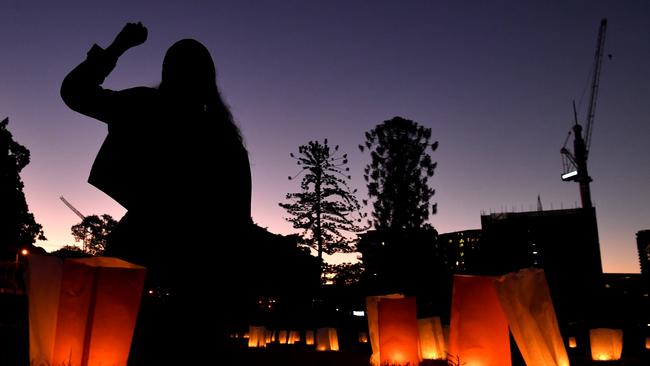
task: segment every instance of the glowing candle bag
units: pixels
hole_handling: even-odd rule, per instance
[[[419,354],[418,333],[418,326],[416,308],[416,300],[413,296],[400,299],[380,299],[378,306],[379,339],[380,349],[380,361],[381,365],[417,365],[420,360]]]
[[[310,346],[315,344],[314,330],[307,330],[305,333],[305,344]]]
[[[37,366],[52,364],[56,330],[62,270],[63,266],[62,262],[58,257],[33,254],[29,256],[29,262],[26,280],[28,302],[30,349],[30,364]]]
[[[288,340],[287,343],[290,344],[294,344],[298,342],[300,342],[300,332],[298,331],[290,331],[288,336]]]
[[[126,366],[145,277],[145,268],[115,258],[97,257],[96,258],[70,259],[63,261],[58,279],[59,292],[57,300],[51,293],[46,294],[38,282],[45,280],[47,284],[57,282],[56,275],[44,280],[39,265],[53,266],[54,262],[50,259],[30,261],[28,300],[30,304],[30,319],[35,318],[35,323],[30,325],[30,339],[35,339],[40,341],[35,347],[30,347],[30,356],[32,361],[39,360],[54,365],[105,366]],[[47,300],[46,295],[50,297],[46,315],[37,313],[44,308],[39,303]],[[54,319],[52,308],[57,308]],[[51,323],[55,324],[53,333]],[[46,317],[48,322],[42,322]]]
[[[577,342],[575,337],[572,336],[568,338],[568,344],[569,348],[577,348]]]
[[[368,343],[368,337],[366,332],[359,332],[358,335],[358,339],[359,343]]]
[[[267,337],[267,332],[264,326],[249,326],[249,330],[248,347],[255,348],[262,347],[266,347]]]
[[[288,331],[284,330],[282,330],[278,332],[278,343],[281,344],[287,344],[288,336]]]
[[[274,331],[272,330],[265,330],[265,344],[268,344],[273,342],[274,340]]]
[[[511,366],[511,361],[508,326],[505,315],[499,303],[494,287],[494,277],[455,275],[453,287],[449,342],[449,353],[455,361],[457,356],[462,364],[469,366]]]
[[[389,295],[373,296],[366,297],[366,311],[368,322],[369,337],[371,345],[372,353],[370,361],[370,366],[380,366],[380,355],[378,316],[378,302],[383,298],[402,298],[405,296],[401,294],[387,294]]]
[[[446,359],[446,348],[443,330],[439,316],[430,318],[418,319],[419,342],[422,359],[431,360],[437,360]]]
[[[592,360],[601,361],[615,361],[621,358],[623,343],[623,331],[620,329],[596,328],[598,329],[590,329],[589,334]]]
[[[531,269],[525,269],[499,277],[494,282],[496,292],[516,343],[527,366],[569,366],[569,361],[559,327],[543,269]]]
[[[316,351],[339,351],[339,346],[338,341],[337,332],[335,328],[318,328],[316,332]]]

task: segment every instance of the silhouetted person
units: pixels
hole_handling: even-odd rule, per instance
[[[162,81],[158,88],[140,87],[116,91],[106,89],[101,86],[124,52],[145,42],[148,30],[140,23],[128,23],[105,50],[94,44],[83,62],[67,75],[61,87],[62,98],[71,109],[106,123],[108,134],[93,164],[89,182],[113,198],[128,210],[109,240],[106,253],[147,267],[147,289],[162,297],[159,302],[143,300],[132,351],[131,364],[185,364],[196,359],[212,365],[214,360],[203,357],[217,342],[223,328],[223,320],[238,308],[239,293],[245,293],[246,284],[238,274],[245,271],[240,242],[251,228],[251,178],[248,156],[238,129],[217,88],[215,67],[209,52],[201,43],[190,39],[181,40],[170,47],[163,60]]]

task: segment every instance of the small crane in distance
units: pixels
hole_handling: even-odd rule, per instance
[[[582,127],[578,122],[575,100],[573,103],[574,115],[574,124],[572,128],[574,137],[574,144],[573,153],[566,148],[571,133],[570,131],[561,150],[561,154],[563,158],[564,171],[561,177],[563,181],[575,181],[579,183],[582,208],[593,208],[589,185],[592,179],[589,175],[587,168],[587,161],[589,152],[599,86],[599,83],[607,24],[607,19],[602,19],[600,24],[595,55],[594,61],[591,92],[588,112],[585,124],[585,133],[583,139]]]
[[[83,221],[86,217],[85,215],[84,215],[79,211],[62,196],[58,198],[71,210]],[[87,250],[87,234],[83,242],[83,251],[86,252]]]

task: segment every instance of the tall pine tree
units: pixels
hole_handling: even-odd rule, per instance
[[[429,203],[436,191],[428,186],[428,179],[433,176],[437,163],[433,162],[428,152],[437,150],[438,141],[431,143],[431,129],[424,127],[413,121],[399,117],[395,117],[380,124],[365,134],[365,145],[358,145],[361,151],[369,150],[372,162],[365,167],[364,178],[367,182],[368,194],[373,201],[372,224],[376,230],[389,230],[393,231],[417,229],[422,227],[431,214],[435,214],[437,205]]]
[[[431,130],[412,121],[397,116],[380,124],[365,134],[365,144],[359,146],[360,151],[370,151],[371,161],[365,168],[364,174],[373,208],[372,223],[375,229],[362,235],[357,245],[365,269],[364,280],[369,288],[378,292],[400,292],[418,297],[418,307],[434,313],[443,310],[445,302],[436,299],[449,293],[450,277],[444,266],[444,254],[438,244],[437,232],[427,221],[430,215],[436,212],[436,205],[430,202],[435,192],[428,184],[429,178],[433,176],[436,165],[429,153],[437,149],[438,142],[431,142]]]
[[[359,225],[361,221],[360,204],[355,196],[356,190],[351,191],[346,181],[350,181],[347,154],[339,155],[339,149],[338,145],[330,149],[326,138],[323,143],[316,141],[311,141],[299,147],[298,155],[290,154],[296,161],[301,170],[289,180],[304,175],[300,184],[301,192],[286,194],[287,203],[278,203],[291,216],[285,219],[292,223],[294,228],[303,230],[303,236],[304,244],[316,250],[318,259],[322,262],[323,253],[332,254],[339,252],[346,253],[354,251],[354,246],[345,233],[357,233],[366,229]]]

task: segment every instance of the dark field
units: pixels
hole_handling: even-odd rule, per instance
[[[205,365],[245,365],[312,366],[367,366],[371,352],[369,344],[347,347],[341,346],[341,351],[335,352],[315,352],[312,347],[299,344],[295,345],[286,345],[272,344],[262,349],[247,348],[245,339],[234,340],[229,349],[229,356],[218,360],[206,360]],[[28,322],[26,297],[19,295],[0,293],[0,366],[29,366],[29,341]],[[622,360],[610,362],[600,361],[592,361],[582,351],[579,355],[573,350],[568,350],[572,366],[600,365],[605,366],[615,365],[626,366],[650,366],[650,350],[632,355],[627,354],[624,348]],[[515,355],[512,366],[524,366],[519,355]],[[426,366],[443,366],[444,362],[426,363]],[[135,366],[150,366],[148,365],[131,365]]]

